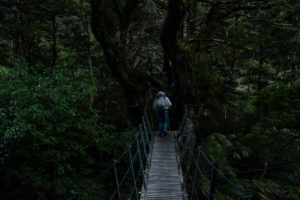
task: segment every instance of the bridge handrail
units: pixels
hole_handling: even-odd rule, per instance
[[[216,199],[215,194],[216,184],[216,180],[218,174],[228,183],[229,183],[234,190],[236,194],[245,199],[253,199],[255,195],[251,194],[247,194],[238,186],[234,183],[218,168],[216,163],[211,161],[205,153],[203,147],[198,146],[198,155],[196,160],[194,156],[194,152],[196,144],[196,137],[193,133],[193,127],[191,124],[191,120],[188,115],[188,111],[186,109],[184,115],[182,122],[179,127],[177,138],[176,150],[180,159],[179,158],[178,168],[181,168],[183,175],[184,173],[183,184],[183,190],[187,192],[187,181],[188,177],[191,180],[192,186],[190,197],[191,200],[198,199],[198,195],[197,188],[198,179],[200,178],[206,182],[202,183],[208,187],[208,199],[211,200]],[[200,167],[203,162],[203,158],[208,164],[212,171],[210,182],[210,186],[208,183]],[[192,160],[196,169],[194,169],[194,176],[191,175]],[[184,160],[185,162],[185,168],[183,169]],[[256,199],[260,199],[259,198],[255,196]]]
[[[114,182],[114,189],[110,196],[109,200],[115,199],[120,200],[125,195],[129,199],[133,199],[138,200],[140,196],[138,192],[137,185],[138,181],[143,181],[143,186],[145,190],[147,189],[145,173],[145,170],[150,169],[149,157],[151,156],[154,137],[146,110],[145,108],[144,111],[138,133],[134,137],[134,138],[120,156],[115,160],[113,159],[107,168],[93,179],[81,192],[82,193],[93,186],[97,180],[110,173],[112,175]],[[205,153],[202,146],[198,146],[198,152],[196,160],[194,152],[196,144],[196,137],[193,133],[193,128],[191,124],[191,120],[188,114],[187,110],[186,110],[178,131],[180,134],[176,136],[177,138],[176,150],[180,159],[178,166],[184,175],[183,179],[183,190],[187,190],[187,179],[189,178],[192,184],[192,188],[190,196],[191,200],[200,199],[197,190],[197,185],[200,177],[204,180],[208,190],[208,200],[216,199],[215,195],[216,183],[216,178],[219,174],[223,179],[227,181],[240,197],[247,199],[253,199],[253,195],[244,193],[241,188],[235,184],[218,168],[216,163],[212,162]],[[203,159],[206,161],[212,170],[210,185],[201,169],[201,164],[203,163]],[[122,164],[121,160],[127,155],[129,164],[128,168],[122,169],[126,171],[122,175],[120,181],[118,175],[122,174],[117,169],[117,164]],[[121,194],[120,189],[130,174],[131,183],[132,183],[131,191],[127,194]],[[73,195],[69,195],[65,200],[76,200],[80,194],[72,191]],[[191,170],[193,160],[195,167],[193,176]],[[183,171],[183,165],[185,158],[187,162]],[[133,167],[137,165],[137,170]],[[132,149],[135,145],[136,150]],[[138,178],[140,175],[141,179]]]
[[[77,200],[80,195],[81,194],[86,191],[94,185],[96,181],[108,174],[111,174],[114,180],[114,189],[109,199],[110,200],[114,198],[117,200],[121,200],[121,194],[120,189],[130,174],[132,184],[132,188],[129,194],[129,199],[132,199],[133,195],[135,200],[139,199],[137,184],[139,181],[139,176],[142,178],[143,184],[144,189],[148,188],[147,187],[145,179],[145,170],[150,168],[149,156],[152,152],[153,134],[146,109],[145,107],[141,121],[137,135],[135,134],[134,138],[118,158],[117,160],[113,159],[107,168],[92,180],[90,182],[80,193],[72,191],[66,196],[65,200]],[[121,172],[117,170],[117,166],[126,155],[128,156],[128,161],[129,165],[119,182],[118,176]],[[135,165],[138,165],[138,168],[135,172]],[[133,150],[134,145],[137,149]],[[138,163],[134,162],[138,160]]]
[[[241,188],[232,182],[228,177],[224,175],[224,173],[217,168],[212,161],[210,161],[206,154],[203,151],[203,149],[201,149],[199,150],[202,155],[208,163],[213,169],[217,171],[217,173],[223,177],[236,191],[239,194],[243,197],[247,199],[251,199],[253,195],[251,194],[247,194],[243,192]]]

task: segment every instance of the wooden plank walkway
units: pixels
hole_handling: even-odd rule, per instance
[[[155,136],[152,155],[150,171],[148,180],[146,196],[146,200],[183,200],[183,195],[181,183],[180,178],[180,172],[177,167],[177,160],[174,141],[174,137],[175,131],[170,131],[167,135],[161,138],[157,136]]]

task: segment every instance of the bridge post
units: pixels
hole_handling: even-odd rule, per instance
[[[131,146],[129,145],[127,145],[128,153],[128,158],[130,166],[130,171],[132,183],[133,187],[134,195],[135,200],[138,200],[138,194],[136,185],[136,181],[135,176],[133,162],[131,152]]]
[[[188,158],[187,164],[184,175],[183,188],[184,189],[185,189],[187,178],[188,177],[189,177],[191,161],[192,161],[193,154],[194,148],[196,142],[196,138],[194,135],[193,138],[191,149],[189,153]]]
[[[179,129],[178,127],[178,132],[181,132],[182,127],[184,124],[187,117],[187,111],[185,108],[183,119],[180,124]]]
[[[146,164],[148,170],[149,168],[149,163],[147,154],[146,145],[143,132],[141,123],[139,126],[139,127],[141,135],[141,137],[143,145],[143,149],[144,155],[146,159]]]
[[[209,194],[208,200],[213,200],[214,198],[215,191],[217,179],[217,172],[216,167],[217,169],[217,164],[215,163],[212,164],[213,166],[211,177],[211,180]]]
[[[140,145],[138,139],[138,134],[135,134],[135,140],[137,149],[137,153],[139,162],[139,164],[142,174],[142,179],[145,191],[147,188],[144,174],[143,161],[141,156],[141,152]]]
[[[113,165],[112,169],[112,173],[114,180],[115,192],[115,196],[116,200],[121,200],[121,197],[119,187],[118,178],[117,174],[116,165],[117,161],[116,160],[112,160],[112,165]]]
[[[145,107],[144,109],[144,114],[146,121],[146,123],[148,127],[148,129],[150,133],[151,137],[151,141],[153,142],[154,136],[153,138],[153,134],[150,123],[146,109]]]
[[[188,118],[186,124],[187,125],[185,125],[183,133],[182,132],[179,138],[179,141],[177,143],[176,152],[179,156],[181,146],[183,141],[183,137],[185,137],[186,136],[187,128],[189,120]],[[180,164],[179,162],[178,169],[180,168]]]
[[[186,155],[188,147],[189,149],[189,144],[191,140],[192,132],[191,134],[192,130],[192,126],[190,125],[188,125],[187,136],[186,138],[184,147],[182,155],[183,159]]]
[[[181,132],[181,133],[180,136],[181,134],[179,141],[179,148],[180,148],[182,141],[182,139],[186,134],[189,121],[188,117],[186,120],[186,123],[184,127],[183,132]]]
[[[149,138],[148,132],[146,126],[144,116],[142,116],[142,123],[144,128],[144,132],[145,132],[147,142],[149,150],[150,155],[152,152],[151,144]]]
[[[196,170],[195,172],[193,186],[191,196],[191,200],[194,200],[194,195],[196,196],[197,191],[197,187],[198,179],[200,173],[199,173],[201,169],[200,167],[202,162],[202,150],[203,148],[201,146],[197,149],[199,149],[197,161]]]

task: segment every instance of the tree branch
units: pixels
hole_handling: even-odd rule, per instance
[[[158,5],[161,9],[165,9],[165,11],[168,7],[168,6],[167,2],[166,2],[162,0],[153,0],[156,5]]]

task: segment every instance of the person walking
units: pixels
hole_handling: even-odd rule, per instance
[[[153,108],[157,116],[158,121],[158,125],[159,137],[166,136],[167,132],[168,124],[168,110],[172,105],[172,104],[168,97],[167,97],[165,92],[161,91],[159,91],[154,99]]]

